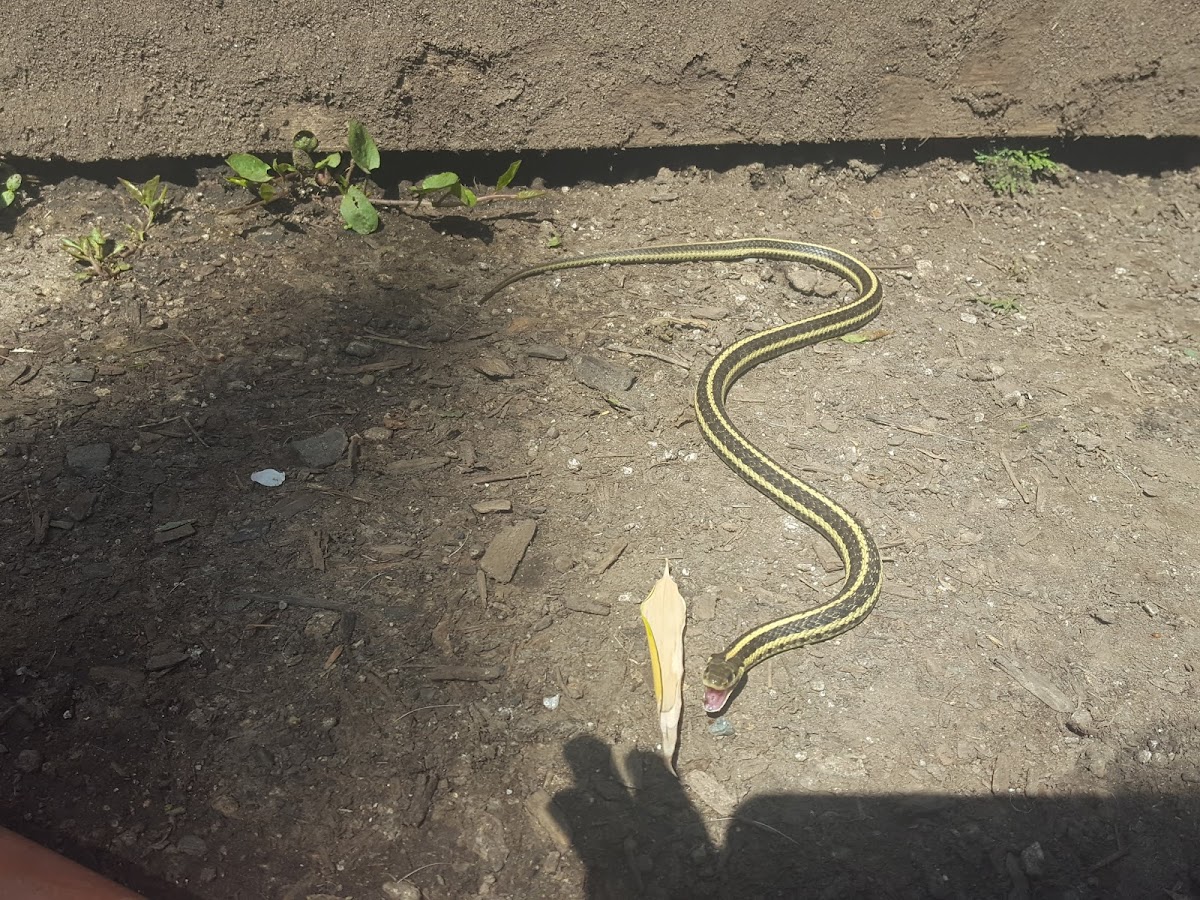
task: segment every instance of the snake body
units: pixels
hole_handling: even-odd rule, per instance
[[[721,651],[710,656],[703,675],[705,710],[719,713],[748,671],[765,659],[794,648],[827,640],[854,628],[867,617],[880,595],[882,579],[880,554],[870,534],[850,511],[779,464],[744,436],[727,414],[726,399],[733,385],[753,367],[794,350],[855,331],[876,316],[882,305],[882,289],[878,278],[868,266],[844,251],[806,242],[768,238],[743,239],[618,250],[547,262],[519,271],[494,286],[480,302],[522,279],[552,272],[597,265],[729,261],[754,258],[803,263],[840,276],[855,286],[857,298],[839,307],[745,336],[722,349],[704,368],[696,388],[695,411],[700,430],[712,449],[737,475],[785,511],[810,526],[830,543],[843,563],[846,578],[837,594],[826,602],[750,628]]]

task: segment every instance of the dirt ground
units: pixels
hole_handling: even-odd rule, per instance
[[[79,283],[59,240],[133,217],[113,180],[47,179],[0,237],[0,822],[158,898],[854,898],[1200,898],[1200,646],[1197,639],[1200,340],[1200,167],[1070,167],[1025,199],[993,198],[968,159],[911,159],[893,148],[884,159],[679,169],[609,184],[559,183],[531,205],[447,214],[389,212],[379,234],[358,238],[318,205],[281,217],[225,213],[246,200],[213,169],[170,185],[174,208],[119,280]],[[872,341],[811,347],[752,373],[733,392],[730,411],[765,448],[863,516],[888,559],[878,610],[851,634],[759,666],[721,720],[702,713],[699,678],[704,659],[746,627],[832,594],[841,577],[817,538],[735,478],[705,445],[688,411],[698,368],[734,336],[833,304],[846,286],[765,262],[595,269],[526,281],[480,306],[486,288],[516,268],[567,253],[751,235],[794,236],[845,248],[879,268],[887,299]],[[667,558],[690,607],[679,780],[663,768],[639,605]],[[274,467],[287,475],[280,487],[252,484],[251,473]]]

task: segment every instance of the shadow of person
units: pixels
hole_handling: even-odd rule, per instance
[[[570,829],[573,845],[586,870],[585,895],[590,900],[628,900],[641,897],[650,900],[678,900],[729,896],[718,889],[717,852],[708,837],[703,819],[685,795],[682,784],[667,769],[660,755],[638,749],[615,758],[613,748],[592,737],[577,737],[567,743],[564,752],[574,776],[574,785],[555,794],[554,801]]]
[[[782,900],[788,898],[899,900],[978,900],[996,898],[1099,900],[1167,896],[1184,900],[1200,899],[1200,867],[1195,862],[1200,840],[1200,793],[1167,776],[1152,789],[1090,790],[1040,794],[966,792],[753,794],[728,814],[705,820],[657,754],[635,751],[624,755],[590,736],[572,739],[564,749],[575,783],[554,796],[557,811],[569,829],[573,847],[586,869],[585,896],[592,900],[719,898],[726,900]],[[720,849],[709,838],[706,826],[719,823]]]

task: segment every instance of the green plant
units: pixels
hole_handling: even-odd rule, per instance
[[[142,185],[136,185],[122,178],[118,179],[142,209],[143,219],[138,225],[129,226],[132,238],[139,243],[144,243],[149,229],[166,208],[168,201],[167,187],[160,183],[160,176],[156,175]]]
[[[259,197],[255,202],[239,210],[281,202],[294,202],[335,189],[342,197],[339,210],[347,228],[361,234],[370,234],[379,227],[378,212],[362,188],[351,182],[357,168],[368,174],[378,168],[380,162],[379,149],[363,125],[352,120],[348,127],[349,160],[344,171],[340,172],[343,156],[340,152],[332,152],[317,159],[318,139],[309,131],[300,131],[293,137],[292,161],[273,160],[270,164],[252,154],[241,153],[232,155],[225,160],[235,174],[227,179],[232,183],[250,190]]]
[[[975,158],[982,171],[984,183],[997,195],[1014,196],[1019,193],[1028,193],[1032,191],[1036,180],[1042,176],[1051,174],[1058,169],[1058,164],[1052,161],[1047,150],[1028,150],[1012,148],[1002,148],[988,152],[976,151]]]
[[[1003,298],[975,297],[974,301],[989,308],[995,312],[1000,313],[1017,312],[1021,311],[1020,307],[1014,299]]]
[[[348,124],[347,141],[351,157],[342,170],[343,154],[336,152],[317,157],[318,141],[310,131],[302,131],[293,137],[292,161],[273,160],[271,164],[252,154],[233,154],[225,160],[235,174],[227,181],[252,191],[258,197],[255,201],[232,212],[283,202],[292,203],[335,192],[340,196],[339,212],[347,228],[361,234],[373,233],[379,226],[378,207],[398,206],[417,207],[424,202],[433,207],[460,206],[473,207],[480,203],[502,200],[527,200],[542,195],[541,190],[505,191],[517,173],[521,161],[513,162],[496,182],[495,189],[482,194],[464,184],[457,173],[445,172],[428,176],[410,188],[413,199],[392,200],[370,197],[354,180],[355,170],[370,174],[380,166],[380,153],[373,139],[360,122],[353,120]]]
[[[62,246],[70,256],[86,268],[77,275],[82,281],[95,277],[113,278],[131,267],[124,259],[133,250],[128,246],[106,237],[97,226],[93,226],[89,234],[77,239],[62,239]]]
[[[22,176],[18,173],[13,171],[4,178],[3,187],[0,191],[0,210],[5,209],[16,204],[18,202],[23,183]],[[3,169],[0,169],[0,174],[3,174]]]

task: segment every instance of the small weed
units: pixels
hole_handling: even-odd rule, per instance
[[[340,212],[347,228],[361,234],[370,234],[379,227],[378,212],[362,188],[352,182],[356,168],[368,174],[378,168],[380,160],[378,148],[366,129],[358,121],[350,121],[348,129],[349,160],[342,172],[343,154],[337,151],[317,157],[319,142],[311,131],[300,131],[293,137],[292,161],[273,160],[270,164],[252,154],[241,153],[232,155],[225,160],[235,174],[228,178],[229,182],[251,190],[259,199],[232,212],[238,212],[279,202],[293,203],[336,190],[341,196]]]
[[[71,258],[84,267],[77,275],[82,280],[98,277],[111,279],[130,269],[127,259],[140,249],[147,239],[149,229],[168,207],[169,200],[166,186],[162,185],[160,176],[156,175],[142,185],[136,185],[122,178],[118,179],[142,210],[142,218],[135,224],[126,226],[130,234],[129,243],[123,243],[108,237],[95,225],[87,235],[75,239],[63,238],[61,245]]]
[[[481,195],[464,184],[456,173],[448,172],[428,176],[410,189],[415,199],[391,200],[369,197],[359,184],[353,183],[356,169],[369,174],[380,167],[380,155],[377,145],[360,121],[350,121],[346,135],[351,157],[342,171],[343,156],[339,151],[317,157],[318,141],[310,131],[301,131],[293,139],[292,162],[274,160],[269,164],[253,154],[233,154],[225,160],[235,174],[227,179],[232,183],[250,190],[258,196],[253,203],[230,212],[236,212],[280,202],[295,202],[334,193],[340,196],[339,212],[347,228],[361,234],[372,234],[379,226],[378,206],[416,206],[426,202],[432,207],[455,206],[475,207],[478,203],[499,200],[525,200],[542,195],[542,191],[504,192],[519,170],[519,161],[513,163],[498,180],[494,191]]]
[[[18,204],[22,190],[23,179],[19,173],[12,171],[4,177],[3,187],[0,191],[0,211]],[[4,175],[5,168],[0,166],[0,175]]]
[[[160,181],[160,176],[156,175],[141,186],[136,185],[122,178],[118,179],[138,204],[143,214],[143,220],[137,225],[129,226],[132,239],[139,244],[145,242],[148,230],[167,207],[168,202],[167,189]]]
[[[984,183],[998,196],[1004,195],[1013,196],[1019,193],[1028,193],[1033,190],[1035,181],[1040,177],[1055,172],[1059,165],[1051,160],[1047,150],[1032,151],[1010,148],[1003,148],[989,152],[976,151],[975,160],[982,170]]]
[[[89,234],[77,239],[62,239],[62,246],[70,256],[85,267],[77,276],[83,281],[94,277],[113,278],[131,267],[124,259],[133,251],[130,247],[106,237],[97,226],[93,226]]]
[[[1003,298],[974,297],[974,302],[981,304],[998,313],[1020,312],[1021,308],[1014,299]]]

